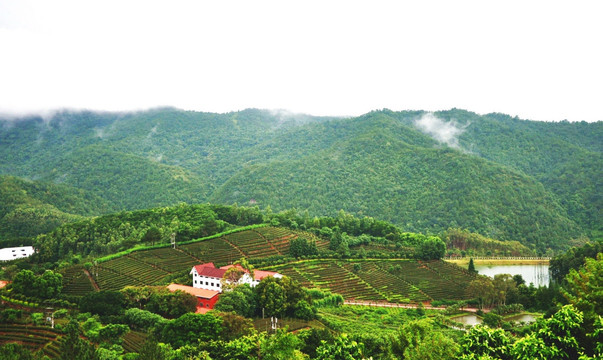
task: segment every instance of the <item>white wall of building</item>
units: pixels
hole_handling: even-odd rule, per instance
[[[34,248],[31,246],[23,246],[25,247],[20,247],[4,248],[0,249],[0,261],[7,261],[31,256],[34,252]]]
[[[199,275],[194,268],[192,272],[193,276],[192,287],[222,292],[221,282],[219,278],[205,276]]]

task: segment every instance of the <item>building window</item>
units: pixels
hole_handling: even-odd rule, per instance
[[[197,284],[197,280],[195,280],[194,283]]]
[[[209,281],[208,283],[206,280],[205,285],[209,285]]]

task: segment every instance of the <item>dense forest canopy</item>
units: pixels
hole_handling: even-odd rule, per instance
[[[48,191],[77,193],[82,201],[69,201],[78,205],[63,207],[51,198],[35,198],[47,208],[38,210],[59,223],[71,221],[70,215],[98,215],[114,211],[139,209],[177,204],[206,202],[250,204],[279,211],[294,207],[300,210],[308,210],[311,216],[334,215],[341,209],[358,216],[371,216],[392,222],[408,231],[438,233],[451,228],[462,228],[497,240],[516,240],[541,252],[566,247],[572,239],[601,237],[603,123],[547,123],[522,120],[499,114],[480,115],[457,109],[430,114],[420,111],[375,111],[356,118],[324,118],[252,109],[224,114],[202,113],[163,108],[133,113],[112,113],[60,111],[51,116],[0,119],[0,173],[62,186]],[[15,217],[3,214],[3,221],[16,231],[24,226],[11,224]],[[31,234],[26,232],[22,234],[0,234],[4,238]],[[14,187],[3,180],[2,188]],[[6,213],[20,210],[13,205]]]

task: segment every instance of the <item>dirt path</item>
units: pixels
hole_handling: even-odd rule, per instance
[[[95,290],[96,291],[100,291],[100,289],[98,285],[94,279],[91,275],[88,270],[84,269],[83,270],[85,274],[86,274],[89,279],[89,280],[93,286]]]

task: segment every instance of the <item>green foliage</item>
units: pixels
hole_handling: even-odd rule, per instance
[[[268,277],[260,282],[254,289],[257,295],[258,307],[263,310],[266,316],[275,316],[282,317],[284,314],[286,309],[287,295],[284,288],[276,278]]]
[[[304,237],[299,237],[290,241],[290,256],[294,257],[313,256],[318,254],[318,250],[315,241],[309,241]]]
[[[298,351],[301,346],[301,342],[298,337],[293,334],[288,332],[287,330],[279,329],[272,335],[264,339],[260,348],[260,358],[268,360],[279,360],[283,359],[300,360],[304,359],[304,356]]]
[[[146,310],[167,318],[176,318],[186,313],[195,311],[197,302],[195,296],[189,294],[181,291],[172,292],[165,287],[161,286],[154,287],[150,286],[137,287],[133,286],[127,286],[118,293],[124,298],[125,309],[135,307]],[[152,320],[155,324],[160,320],[156,318]],[[144,314],[135,313],[131,316],[141,315],[144,316]],[[141,319],[144,324],[147,319]]]
[[[448,249],[460,251],[468,254],[486,256],[528,256],[533,255],[533,251],[518,241],[500,241],[492,239],[477,233],[472,233],[466,230],[453,228],[445,230],[443,237]]]
[[[234,206],[192,205],[179,204],[178,206],[118,213],[99,217],[61,226],[52,232],[38,236],[35,241],[35,246],[39,253],[35,255],[38,261],[55,261],[73,253],[84,255],[103,255],[124,251],[101,259],[101,262],[142,249],[169,247],[171,234],[176,233],[177,244],[181,245],[196,241],[201,238],[211,238],[211,236],[221,236],[239,229],[230,229],[225,231],[228,224],[218,217],[218,213],[222,216],[239,221],[250,229],[262,226],[261,224],[248,224],[249,217],[236,216],[241,213],[262,214],[258,209],[245,209]],[[157,244],[157,230],[160,234],[160,240]]]
[[[188,344],[197,344],[198,340],[204,342],[218,339],[222,331],[222,321],[220,317],[211,313],[205,314],[197,314],[187,313],[176,319],[173,319],[157,329],[156,334],[161,341],[168,343],[177,348],[181,347]]]
[[[421,319],[405,323],[400,329],[398,336],[394,340],[392,345],[393,353],[402,359],[456,359],[459,346],[456,342],[437,329],[431,319]]]
[[[158,325],[158,324],[167,321],[164,317],[146,310],[135,308],[130,308],[126,310],[124,314],[126,323],[133,328],[143,330],[147,330]]]
[[[461,228],[500,240],[518,240],[544,253],[548,247],[561,248],[584,232],[595,237],[601,226],[597,179],[603,178],[600,139],[603,131],[600,123],[548,123],[524,121],[499,114],[480,115],[456,109],[436,114],[445,121],[454,120],[466,126],[458,139],[459,148],[449,148],[417,130],[415,123],[423,112],[377,111],[351,119],[293,118],[287,120],[265,111],[251,110],[222,114],[187,112],[174,109],[159,109],[151,111],[122,114],[61,111],[48,120],[32,117],[16,120],[0,120],[0,173],[32,178],[78,187],[76,198],[87,198],[69,208],[41,197],[35,198],[67,214],[94,215],[104,212],[92,198],[102,198],[108,210],[126,210],[172,205],[182,201],[192,203],[211,201],[223,203],[259,204],[279,211],[289,208],[308,209],[308,216],[335,215],[341,207],[353,214],[375,216],[398,224],[408,230],[438,233],[450,228]],[[62,217],[47,207],[34,216],[23,213],[23,218],[49,219],[52,228],[54,219]]]
[[[550,260],[550,269],[552,278],[559,282],[563,281],[565,277],[569,273],[571,269],[578,270],[585,262],[585,258],[596,258],[598,253],[603,252],[603,239],[595,242],[585,244],[579,247],[572,247],[566,252],[558,255]]]
[[[221,313],[219,315],[222,320],[222,331],[221,338],[230,341],[239,338],[243,336],[253,335],[256,331],[253,324],[252,320],[248,318],[241,316],[231,312]]]
[[[335,338],[333,343],[328,343],[324,341],[322,343],[316,350],[317,355],[316,360],[354,360],[363,358],[363,344],[357,342],[353,340],[350,340],[347,334],[341,334]]]
[[[232,312],[245,317],[251,317],[255,314],[257,306],[255,294],[253,290],[246,284],[235,286],[232,290],[222,293],[214,307],[215,311]]]
[[[517,359],[548,359],[552,358],[559,359],[577,359],[584,350],[583,346],[577,340],[583,336],[580,336],[583,319],[583,314],[569,304],[562,308],[550,318],[537,323],[537,328],[535,332],[517,341],[514,345],[512,351],[513,357]]]
[[[63,185],[27,180],[9,176],[0,176],[0,241],[5,245],[1,247],[19,245],[24,241],[21,237],[28,237],[48,232],[60,225],[82,219],[82,215],[99,215],[115,209],[108,206],[106,201],[101,198],[90,194],[82,190]],[[14,239],[17,243],[9,243],[9,239]]]
[[[484,356],[488,356],[494,359],[506,360],[511,358],[509,354],[512,342],[503,329],[492,329],[486,326],[476,325],[469,330],[461,340],[461,344],[462,359],[479,359]]]
[[[62,341],[60,343],[60,360],[72,360],[74,359],[91,360],[95,358],[95,353],[94,346],[87,341],[81,338],[82,332],[80,327],[76,320],[71,320],[64,328],[63,330],[65,334]]]
[[[474,261],[473,263],[473,258],[470,258],[470,260],[468,266],[468,271],[471,273],[477,274],[478,272],[475,268]]]
[[[197,300],[193,295],[180,291],[172,292],[164,288],[151,294],[147,303],[145,309],[158,314],[167,318],[173,318],[178,317],[189,312],[193,312],[196,308]]]
[[[125,298],[122,293],[115,291],[101,291],[97,292],[91,292],[84,296],[80,301],[79,306],[81,311],[96,314],[103,316],[110,315],[118,315],[124,313]]]
[[[22,270],[13,278],[12,288],[14,292],[30,297],[35,297],[43,299],[50,299],[58,296],[61,292],[63,286],[62,275],[49,270],[44,272],[42,275],[38,276],[34,274],[31,270]]]
[[[445,254],[446,248],[445,244],[439,237],[431,236],[421,243],[416,251],[415,255],[418,259],[427,260],[440,260]]]
[[[2,360],[34,360],[35,358],[31,351],[22,345],[14,343],[9,343],[0,345],[0,354],[2,354]]]

